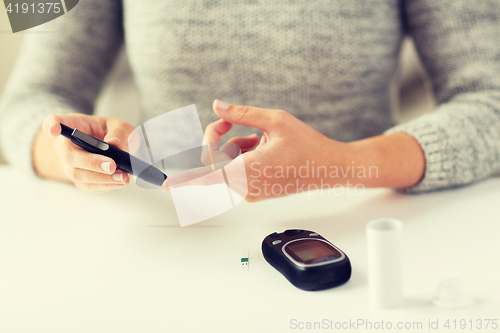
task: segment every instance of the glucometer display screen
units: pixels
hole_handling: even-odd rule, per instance
[[[305,264],[312,264],[327,261],[334,260],[341,257],[341,253],[334,248],[328,244],[322,241],[310,239],[303,240],[299,240],[291,243],[287,245],[285,249],[289,254],[293,258],[298,262]]]

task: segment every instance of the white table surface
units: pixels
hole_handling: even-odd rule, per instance
[[[126,189],[98,195],[85,194],[68,185],[28,177],[3,165],[0,172],[0,332],[266,332],[314,331],[303,329],[292,329],[291,321],[308,322],[363,320],[391,322],[423,322],[423,331],[427,331],[429,321],[439,321],[439,331],[479,332],[499,330],[444,329],[445,320],[459,320],[500,319],[500,179],[494,178],[464,188],[421,195],[402,195],[385,189],[369,190],[362,196],[318,195],[310,198],[300,195],[250,204],[245,202],[225,213],[198,224],[180,228],[170,194],[138,188],[134,183]],[[290,228],[300,228],[316,231],[345,251],[353,265],[353,278],[344,286],[320,292],[308,292],[297,289],[265,261],[260,250],[265,235]],[[366,266],[365,223],[378,217],[393,217],[404,221],[404,305],[398,309],[384,310],[369,308]],[[463,280],[478,301],[473,307],[456,310],[439,309],[430,303],[438,282],[453,277]],[[250,250],[250,271],[240,271],[240,251],[243,247]]]

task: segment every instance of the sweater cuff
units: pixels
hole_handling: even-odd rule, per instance
[[[424,175],[420,182],[410,187],[399,190],[404,193],[417,193],[429,191],[447,187],[451,184],[450,173],[452,166],[449,158],[447,155],[444,147],[447,147],[447,138],[441,130],[434,124],[428,121],[416,121],[396,126],[386,131],[385,134],[390,134],[398,132],[404,132],[414,137],[420,145],[424,153],[426,167]]]

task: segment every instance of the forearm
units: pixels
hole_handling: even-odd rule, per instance
[[[400,189],[410,187],[416,184],[423,178],[425,171],[425,159],[424,154],[419,144],[411,135],[404,133],[392,133],[394,134],[377,136],[346,144],[346,149],[344,149],[341,158],[340,168],[344,170],[338,175],[342,178],[343,185],[350,184],[354,185],[359,184],[370,188],[377,187],[383,187]],[[333,159],[339,158],[332,153]],[[338,179],[331,180],[338,183]],[[330,164],[338,163],[338,160]]]

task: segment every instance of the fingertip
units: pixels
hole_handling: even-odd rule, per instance
[[[101,161],[100,166],[103,171],[108,174],[114,174],[117,168],[115,163],[114,160],[110,159],[106,159],[106,160]]]
[[[46,117],[43,122],[42,128],[46,134],[52,137],[56,137],[60,134],[62,129],[58,120],[55,116],[51,115],[51,116]]]
[[[219,100],[214,100],[213,107],[213,111],[222,119],[224,119],[224,117],[229,115],[228,112],[228,110],[231,105],[227,103],[223,102]]]
[[[229,109],[230,104],[223,102],[219,100],[215,100],[213,105],[215,109],[219,110],[220,111],[227,111],[228,107]]]
[[[54,124],[49,127],[49,135],[53,137],[56,137],[60,135],[62,131],[62,129],[60,125],[60,123],[56,122]]]

